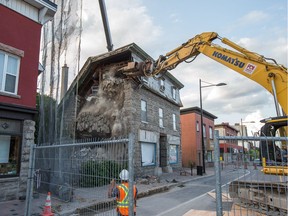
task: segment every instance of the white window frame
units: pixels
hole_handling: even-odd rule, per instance
[[[148,84],[148,77],[142,77],[141,79],[143,83]]]
[[[160,91],[162,91],[162,93],[165,89],[165,84],[164,79],[160,79],[159,83],[160,81]]]
[[[204,123],[202,128],[203,132],[203,137],[206,138],[206,125]]]
[[[161,108],[159,108],[159,127],[164,128],[163,117],[164,116],[163,113],[163,109]]]
[[[172,114],[172,118],[173,128],[174,131],[177,131],[176,122],[176,114]]]
[[[210,125],[209,127],[209,138],[212,139],[213,139],[213,129]]]
[[[147,114],[147,102],[145,100],[141,100],[141,122],[145,122],[145,124],[148,120],[146,119],[148,119]]]
[[[18,89],[19,74],[20,64],[20,57],[6,52],[0,50],[0,54],[4,55],[3,67],[1,68],[0,69],[0,92],[4,92],[4,93],[17,95]],[[14,91],[13,92],[5,90],[7,75],[9,75],[15,77]],[[16,69],[15,74],[8,72],[8,61],[9,57],[17,59],[16,60]]]

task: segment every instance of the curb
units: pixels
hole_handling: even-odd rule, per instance
[[[163,192],[168,190],[174,187],[177,187],[187,183],[190,182],[204,178],[212,176],[216,175],[215,174],[211,174],[207,175],[207,173],[205,176],[201,176],[188,180],[184,181],[180,181],[176,183],[172,183],[168,185],[161,186],[153,188],[146,191],[139,192],[136,199],[146,197],[154,194]]]

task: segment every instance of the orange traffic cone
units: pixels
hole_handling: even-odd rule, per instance
[[[45,204],[44,210],[42,214],[42,216],[53,216],[54,214],[52,213],[51,204],[51,194],[49,191],[48,193]]]

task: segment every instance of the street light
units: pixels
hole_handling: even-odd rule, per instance
[[[202,88],[210,87],[215,86],[222,86],[227,85],[226,83],[222,83],[214,84],[203,81],[200,80],[202,79],[199,79],[200,93],[200,106],[201,116],[200,114],[201,118],[201,136],[202,152],[202,157],[203,171],[204,175],[206,173],[205,168],[205,146],[204,141],[203,124],[203,117],[202,100]],[[208,84],[209,85],[206,85],[202,86],[202,82]]]

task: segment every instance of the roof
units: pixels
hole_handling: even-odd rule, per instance
[[[184,86],[179,80],[174,77],[171,73],[167,71],[165,74],[167,77],[171,79],[171,81],[175,83],[179,89],[182,89]]]
[[[135,43],[131,43],[127,45],[119,48],[112,51],[101,54],[96,56],[92,56],[87,59],[80,71],[76,77],[73,81],[65,95],[72,91],[75,87],[78,82],[78,86],[81,86],[81,84],[91,72],[92,73],[96,66],[101,64],[105,62],[114,61],[118,58],[120,59],[124,57],[123,56],[127,55],[136,54],[139,58],[143,60],[143,61],[147,59],[154,59],[150,56],[136,44]],[[164,75],[166,75],[174,82],[182,88],[184,85],[177,80],[173,75],[168,72]]]
[[[122,55],[125,53],[135,53],[140,57],[144,59],[152,58],[144,51],[137,45],[134,43],[132,43],[125,46],[119,48],[112,51],[101,54],[96,56],[92,56],[87,59],[80,71],[70,86],[68,92],[75,87],[76,83],[84,79],[94,67],[93,68],[93,63],[95,64],[99,64],[106,61],[109,61],[109,59],[115,59],[116,56]]]
[[[46,7],[48,10],[48,14],[54,16],[55,13],[57,9],[57,5],[54,3],[48,0],[22,0],[30,4],[39,9],[43,9],[41,8]]]
[[[201,115],[201,109],[198,107],[190,107],[188,108],[180,109],[180,115],[183,115],[192,113],[196,113],[200,115]],[[203,116],[205,116],[205,117],[213,120],[218,118],[218,117],[208,112],[203,109]]]
[[[13,10],[24,16],[25,16],[32,20],[40,23],[43,25],[47,22],[53,19],[55,14],[57,10],[57,5],[54,3],[48,0],[9,0],[11,1],[0,0],[0,5],[4,5],[4,6]]]

